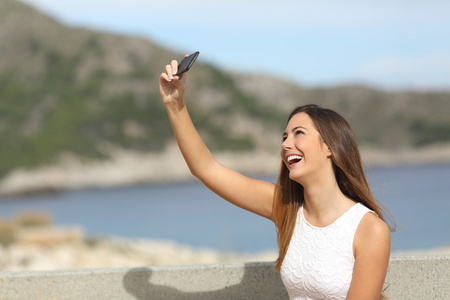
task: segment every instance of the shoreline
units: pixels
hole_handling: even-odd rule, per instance
[[[28,170],[19,168],[0,181],[0,196],[8,197],[35,194],[44,194],[77,189],[122,187],[145,184],[162,184],[188,182],[196,180],[190,173],[176,144],[171,144],[164,153],[141,153],[115,149],[109,151],[111,159],[103,161],[86,161],[68,154],[60,158],[56,164]],[[365,168],[415,166],[445,164],[450,164],[450,144],[417,149],[403,149],[392,151],[361,147],[361,155]],[[279,154],[265,151],[257,152],[224,152],[214,153],[217,160],[223,164],[241,173],[254,176],[271,176],[279,170],[280,161]]]
[[[17,240],[11,243],[6,247],[0,247],[0,271],[8,271],[12,272],[92,268],[134,267],[143,266],[174,265],[249,262],[274,262],[277,258],[278,250],[269,250],[252,253],[230,252],[206,248],[196,248],[169,240],[138,239],[118,237],[96,238],[86,238],[82,229],[76,227],[72,228],[37,227],[20,231]],[[450,255],[450,245],[431,249],[400,251],[392,251],[390,257]]]

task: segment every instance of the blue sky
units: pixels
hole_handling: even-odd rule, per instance
[[[362,83],[390,89],[407,89],[450,90],[450,0],[324,0],[320,1],[282,0],[200,0],[196,1],[168,0],[21,0],[38,8],[68,25],[144,37],[181,53],[201,52],[199,59],[229,70],[254,73],[260,72],[299,83],[306,86],[317,86]]]

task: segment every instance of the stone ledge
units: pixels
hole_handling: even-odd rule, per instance
[[[10,300],[21,299],[116,299],[124,300],[131,299],[265,299],[288,299],[287,294],[281,281],[279,274],[274,271],[272,263],[243,263],[146,267],[132,268],[81,269],[57,271],[21,272],[8,272],[0,273],[0,285],[3,297]],[[450,255],[426,257],[396,257],[391,259],[387,280],[390,285],[386,294],[392,299],[400,300],[405,299],[450,299]]]

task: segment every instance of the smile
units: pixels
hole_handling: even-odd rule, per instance
[[[291,155],[287,157],[287,162],[289,166],[291,166],[299,162],[303,159],[303,157],[299,155]]]

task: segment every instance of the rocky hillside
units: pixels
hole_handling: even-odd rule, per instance
[[[344,86],[328,88],[305,89],[291,83],[284,82],[271,78],[256,76],[235,75],[236,83],[247,92],[255,96],[263,103],[267,105],[275,105],[286,112],[299,104],[314,103],[334,109],[344,116],[352,126],[361,144],[366,146],[387,149],[408,149],[440,144],[450,143],[450,92],[437,92],[413,91],[391,92],[364,86]]]
[[[0,134],[2,141],[0,148],[0,177],[18,168],[32,168],[56,163],[67,156],[90,161],[108,160],[112,149],[137,153],[162,153],[174,139],[158,90],[158,78],[166,63],[175,58],[181,58],[184,54],[171,52],[145,39],[66,27],[37,11],[15,0],[0,0]],[[201,56],[190,74],[186,99],[194,121],[206,143],[213,149],[232,151],[278,151],[280,138],[288,112],[299,104],[316,103],[336,109],[346,117],[354,128],[361,144],[379,149],[408,149],[450,142],[450,93],[438,92],[387,92],[365,87],[341,87],[310,89],[272,78],[248,74],[231,74],[203,62]]]

